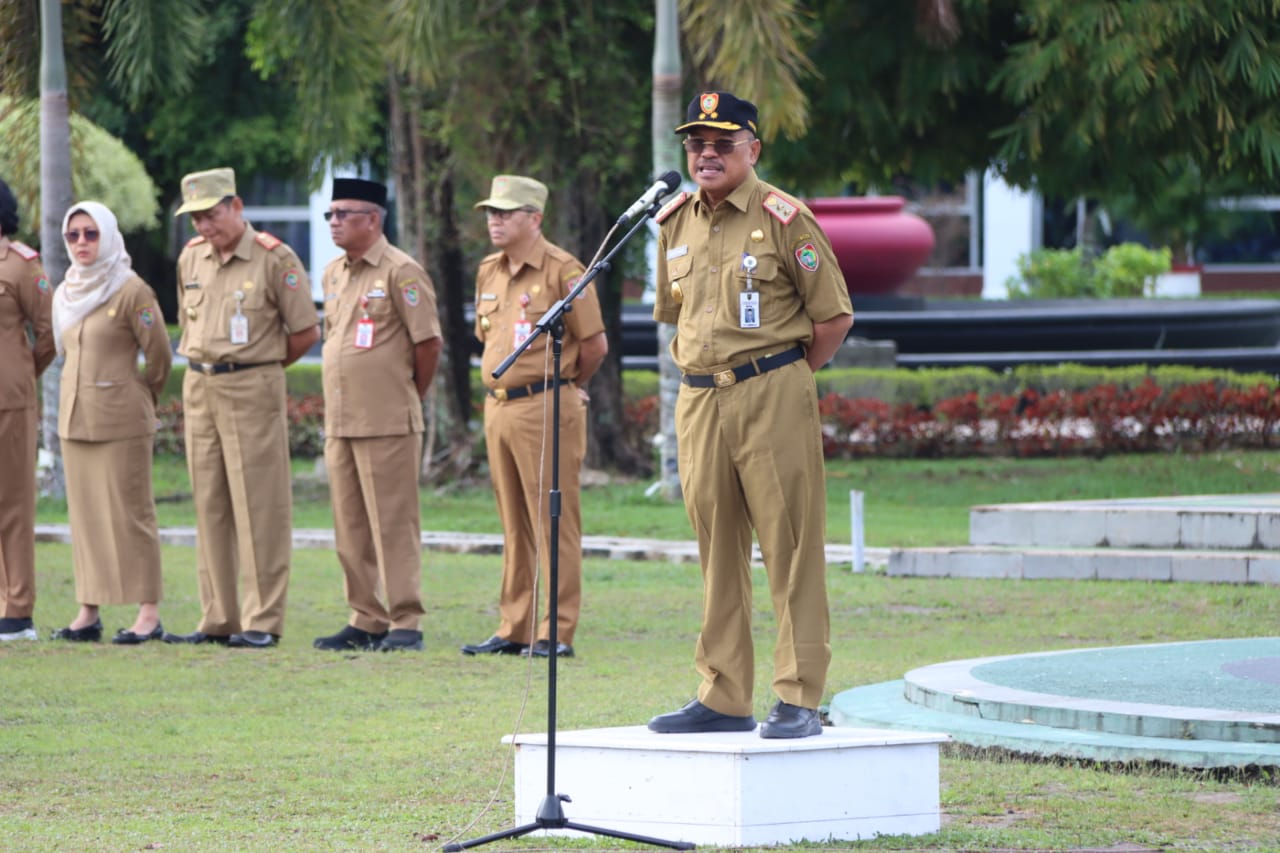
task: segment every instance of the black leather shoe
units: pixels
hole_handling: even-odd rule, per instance
[[[393,629],[382,639],[377,648],[381,651],[396,651],[423,650],[423,632],[406,629]]]
[[[521,652],[522,655],[546,658],[549,654],[550,645],[549,640],[536,640],[532,647],[527,648]],[[556,657],[574,657],[574,650],[571,645],[565,643],[557,642],[556,649]]]
[[[77,629],[66,627],[59,629],[53,633],[52,638],[74,642],[97,642],[102,639],[103,628],[100,618],[90,625]]]
[[[278,642],[280,636],[260,631],[249,630],[229,636],[227,646],[235,648],[267,648],[275,646]]]
[[[757,726],[753,716],[733,716],[716,712],[695,699],[679,710],[652,718],[648,724],[649,730],[660,733],[743,732],[752,730]]]
[[[497,654],[519,654],[528,648],[527,644],[517,643],[495,635],[481,643],[472,645],[463,645],[461,649],[462,653],[468,655]]]
[[[221,635],[211,635],[200,631],[196,631],[189,634],[164,633],[162,637],[163,642],[170,644],[204,644],[209,643],[223,645],[228,645],[230,637]]]
[[[778,701],[771,710],[766,720],[760,727],[760,738],[802,738],[822,734],[822,726],[818,711]]]
[[[153,640],[158,640],[162,638],[165,633],[161,624],[157,622],[157,626],[151,632],[143,634],[137,634],[130,630],[120,629],[112,639],[112,644],[127,645],[135,645],[144,643]]]
[[[380,642],[387,636],[385,632],[381,633],[370,633],[349,624],[334,635],[317,638],[313,641],[313,647],[320,650],[337,651],[362,650],[374,650],[378,648]]]

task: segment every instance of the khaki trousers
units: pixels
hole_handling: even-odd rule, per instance
[[[216,636],[251,630],[282,635],[292,542],[292,505],[284,372],[278,364],[218,375],[206,375],[187,369],[183,385],[186,452],[197,518],[197,566],[203,615],[198,630]],[[243,602],[237,600],[237,579],[241,587]]]
[[[823,696],[830,657],[828,604],[825,581],[825,479],[815,383],[807,363],[800,361],[722,389],[681,386],[676,407],[679,466],[685,502],[698,541],[704,586],[703,622],[694,660],[703,679],[698,697],[703,704],[720,713],[742,716],[753,712],[754,658],[751,624],[752,602],[751,553],[753,525],[760,543],[777,623],[773,691],[783,702],[817,709]]]
[[[551,391],[502,403],[488,396],[485,407],[485,431],[489,464],[500,519],[504,533],[503,572],[499,604],[501,622],[496,635],[520,644],[550,638],[549,560],[552,404]],[[580,473],[586,449],[586,408],[574,386],[565,384],[560,388],[561,414],[559,486],[561,493],[558,545],[557,641],[572,644],[580,615],[582,584]],[[539,552],[542,577],[541,616],[535,624],[534,591]]]
[[[62,439],[77,603],[97,605],[152,603],[162,600],[162,565],[152,485],[154,436],[145,435],[116,441],[90,442]]]
[[[325,457],[335,529],[335,545],[344,576],[346,598],[353,612],[350,625],[371,633],[382,633],[390,629],[420,630],[423,607],[421,597],[421,540],[419,494],[417,479],[422,449],[421,433],[392,436],[361,438],[325,438]]]
[[[4,472],[3,485],[0,489],[0,618],[30,618],[33,614],[35,599],[34,527],[36,498],[35,469],[37,446],[37,408],[0,409],[0,471]]]

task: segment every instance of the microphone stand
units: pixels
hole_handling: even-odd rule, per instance
[[[564,329],[563,315],[572,309],[572,303],[592,280],[610,268],[610,261],[660,207],[660,201],[655,201],[605,257],[593,264],[566,296],[553,304],[538,321],[530,334],[492,373],[495,378],[502,376],[539,335],[545,332],[551,334],[553,357],[552,480],[549,495],[549,574],[550,578],[549,611],[550,633],[548,653],[548,696],[547,775],[546,792],[533,822],[467,841],[445,844],[443,851],[459,851],[499,840],[517,837],[539,830],[568,829],[679,850],[695,849],[694,843],[666,840],[578,823],[565,817],[561,802],[572,802],[569,796],[556,792],[555,774],[557,691],[557,652],[559,524],[560,514],[559,466],[561,358]]]

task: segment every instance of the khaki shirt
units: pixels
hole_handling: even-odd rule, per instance
[[[344,255],[327,264],[322,277],[325,314],[325,338],[323,348],[323,375],[326,435],[337,437],[363,437],[396,435],[423,432],[422,404],[414,381],[414,345],[441,335],[433,283],[421,266],[411,257],[389,243],[384,235],[354,264]],[[361,321],[366,317],[373,323],[371,340],[358,342]]]
[[[477,276],[475,335],[483,342],[482,377],[487,387],[510,389],[544,381],[550,368],[545,352],[550,343],[550,333],[541,334],[500,379],[495,380],[491,373],[515,350],[517,329],[527,336],[546,311],[569,292],[585,272],[584,265],[569,253],[553,244],[540,235],[528,258],[513,277],[505,252],[492,253],[481,262]],[[594,281],[586,287],[563,317],[565,328],[562,351],[562,381],[573,381],[578,375],[578,353],[580,341],[605,331]]]
[[[170,344],[161,311],[152,288],[135,275],[106,303],[63,334],[65,357],[61,375],[57,434],[64,439],[87,441],[109,441],[155,434],[155,401],[169,376],[172,358]],[[138,370],[138,354],[141,350],[145,359],[145,374]]]
[[[51,322],[52,290],[39,261],[38,253],[24,244],[0,236],[0,410],[31,408],[37,404],[36,379],[53,360],[56,354]]]
[[[658,248],[655,320],[678,326],[670,349],[675,363],[683,372],[708,373],[743,364],[755,357],[779,352],[797,343],[809,347],[814,324],[853,312],[850,296],[827,237],[806,205],[760,180],[753,171],[714,211],[699,194],[683,194],[661,209],[656,218],[661,224]],[[759,328],[743,328],[741,294],[747,292],[748,274],[743,261],[748,255],[757,261],[750,278],[751,289],[758,292]]]
[[[258,233],[248,224],[231,257],[224,264],[215,248],[201,236],[189,241],[178,259],[179,315],[182,333],[178,352],[193,361],[208,363],[227,362],[250,364],[282,361],[286,354],[287,336],[316,326],[319,322],[305,268],[291,248],[270,234]],[[248,319],[248,343],[231,343],[231,323],[238,310]]]

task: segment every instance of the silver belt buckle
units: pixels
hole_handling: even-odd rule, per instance
[[[737,380],[736,375],[732,368],[713,374],[713,380],[716,388],[725,388],[736,384]]]

